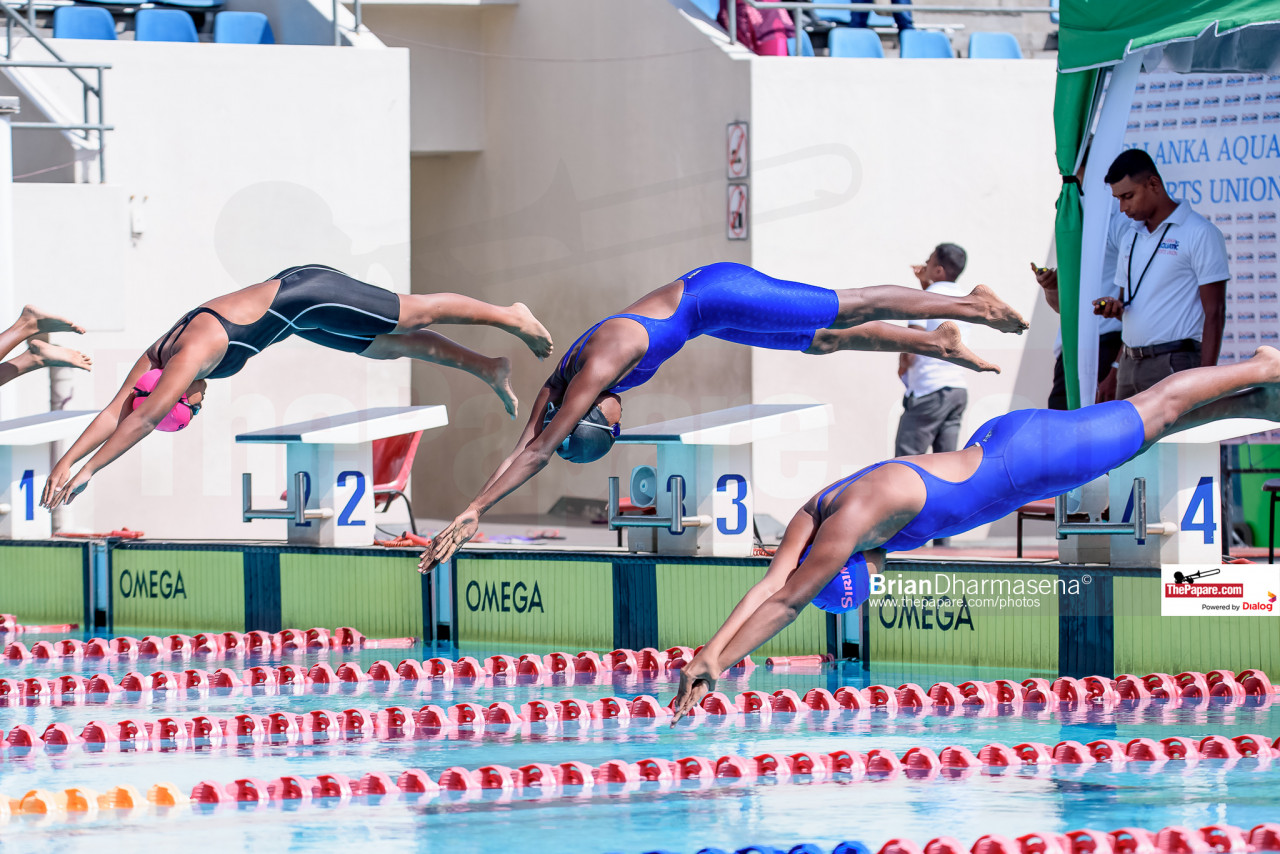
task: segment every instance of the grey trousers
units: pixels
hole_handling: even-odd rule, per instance
[[[895,456],[918,455],[932,451],[936,453],[956,450],[958,442],[961,418],[967,405],[968,394],[966,389],[946,387],[930,394],[914,397],[904,397],[904,412],[899,424],[895,444]]]
[[[1161,380],[1177,372],[1201,366],[1201,350],[1198,346],[1194,351],[1175,352],[1144,359],[1131,359],[1121,353],[1118,364],[1117,376],[1116,399],[1126,399],[1153,386]]]

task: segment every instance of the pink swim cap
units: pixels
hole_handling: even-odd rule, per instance
[[[184,394],[171,410],[157,425],[156,429],[166,432],[175,432],[183,429],[190,424],[191,420],[199,410],[199,406],[190,404]],[[131,407],[136,410],[144,399],[154,390],[162,374],[162,369],[153,369],[140,376],[134,386],[135,395]]]

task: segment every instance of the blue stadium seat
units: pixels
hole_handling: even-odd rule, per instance
[[[719,8],[719,0],[691,0],[692,4],[700,10],[705,15],[713,21],[717,19]]]
[[[841,27],[833,30],[828,34],[828,44],[830,57],[884,58],[884,53],[879,36],[871,29]]]
[[[807,31],[800,29],[800,56],[805,57],[814,57],[815,54],[811,39]],[[795,38],[788,38],[788,54],[792,56],[796,56]]]
[[[816,19],[833,23],[846,25],[850,23],[852,13],[848,11],[825,9],[816,9],[807,12]],[[844,3],[853,2],[853,0],[827,0],[827,2],[838,3]]]
[[[887,15],[877,11],[872,11],[868,13],[867,27],[896,27],[895,21],[892,15]],[[879,0],[860,0],[860,2],[875,2]]]
[[[1058,12],[1053,12],[1049,14],[1049,21],[1054,24],[1059,24],[1060,20],[1060,16]],[[1050,6],[1054,8],[1059,8],[1059,0],[1050,0]]]
[[[913,30],[904,30],[900,35],[900,57],[908,59],[955,58],[949,38],[944,33],[936,31]]]
[[[219,43],[250,44],[275,44],[274,37],[267,15],[258,12],[227,11],[218,13],[215,18],[214,29],[214,42]]]
[[[136,32],[134,37],[138,41],[181,42],[198,42],[197,30],[189,13],[175,9],[142,9],[137,12],[135,19]]]
[[[99,7],[71,6],[62,6],[55,10],[53,22],[53,38],[112,40],[117,39],[114,18],[107,9]]]
[[[1016,39],[1012,34],[1004,32],[976,32],[971,34],[968,44],[968,57],[976,59],[1020,59],[1024,56]]]

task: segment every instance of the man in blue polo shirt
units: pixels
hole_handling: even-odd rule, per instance
[[[1110,374],[1099,386],[1098,400],[1126,399],[1178,371],[1217,363],[1225,318],[1226,283],[1229,276],[1224,237],[1212,223],[1192,210],[1188,202],[1171,199],[1151,157],[1140,148],[1122,151],[1104,176],[1123,213],[1134,221],[1120,235],[1115,279],[1116,295],[1097,300],[1094,313],[1122,321],[1123,348]]]

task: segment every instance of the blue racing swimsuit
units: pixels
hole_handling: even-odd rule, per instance
[[[981,446],[984,454],[976,472],[964,481],[947,481],[906,460],[891,460],[872,465],[827,488],[818,499],[818,513],[823,514],[823,501],[834,492],[837,498],[847,487],[872,470],[888,464],[904,465],[916,471],[926,486],[926,502],[918,514],[879,548],[889,551],[917,549],[933,539],[955,535],[1006,516],[1029,502],[1057,496],[1091,481],[1131,458],[1143,445],[1145,428],[1137,411],[1129,401],[1114,401],[1073,410],[1020,410],[989,420],[977,430],[964,447]],[[814,601],[825,610],[847,610],[868,597],[869,587],[861,553],[855,553]],[[830,608],[826,603],[852,598],[845,592],[860,589],[868,592],[845,608]],[[855,567],[862,579],[846,577]]]
[[[627,317],[644,327],[650,340],[640,362],[608,391],[618,394],[647,382],[687,341],[702,335],[751,346],[783,350],[805,350],[811,345],[815,332],[831,325],[837,317],[839,298],[834,291],[802,283],[775,279],[742,264],[723,262],[700,267],[679,278],[685,284],[678,308],[669,318],[660,319],[627,313],[609,316],[586,331],[569,348],[552,376],[565,386],[578,371],[577,357],[590,336],[607,320]]]

